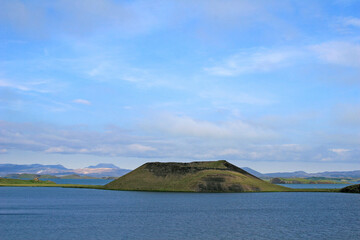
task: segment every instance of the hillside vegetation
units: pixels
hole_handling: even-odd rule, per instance
[[[196,192],[250,192],[273,191],[285,191],[289,189],[287,188],[266,182],[235,166],[224,160],[218,161],[199,162],[183,163],[164,163],[156,162],[146,163],[133,171],[105,185],[104,189],[123,190],[154,191],[173,191]]]

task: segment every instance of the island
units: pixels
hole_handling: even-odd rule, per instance
[[[105,185],[104,189],[119,190],[154,191],[189,192],[258,192],[281,191],[287,191],[289,188],[269,183],[260,179],[223,159],[218,161],[206,161],[185,163],[169,162],[165,163],[161,162],[150,162],[143,165],[123,176]]]

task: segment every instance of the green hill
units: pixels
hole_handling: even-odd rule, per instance
[[[203,192],[249,192],[272,191],[285,191],[289,189],[287,188],[266,182],[235,166],[224,160],[217,161],[198,162],[184,163],[169,163],[151,162],[145,164],[125,175],[115,180],[104,186],[105,189],[120,190],[155,191],[166,191]]]

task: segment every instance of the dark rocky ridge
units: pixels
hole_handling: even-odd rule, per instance
[[[356,185],[351,185],[343,188],[339,191],[341,192],[348,193],[360,193],[360,184],[354,184]]]
[[[234,165],[224,160],[220,160],[217,162],[223,162],[223,167],[209,167],[203,166],[205,162],[178,163],[174,162],[166,162],[168,163],[160,162],[152,162],[144,164],[145,169],[151,172],[157,176],[165,177],[170,174],[174,174],[181,175],[190,173],[194,173],[205,170],[216,170],[229,171],[233,171],[237,172],[257,178],[253,175]]]

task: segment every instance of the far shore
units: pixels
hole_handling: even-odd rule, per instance
[[[102,185],[92,185],[72,184],[0,184],[0,187],[51,187],[72,188],[78,188],[93,189],[106,190],[110,190],[112,189],[107,189]],[[340,192],[340,189],[317,189],[313,188],[305,189],[294,189],[288,188],[288,189],[280,191],[265,191],[233,192],[223,192],[226,193],[256,193],[275,192]],[[184,192],[182,191],[151,191],[154,192]],[[116,191],[140,191],[138,190],[123,190],[119,189],[121,190],[113,190]],[[207,192],[210,193],[224,193],[222,192]],[[199,193],[197,192],[187,192],[190,193]]]

